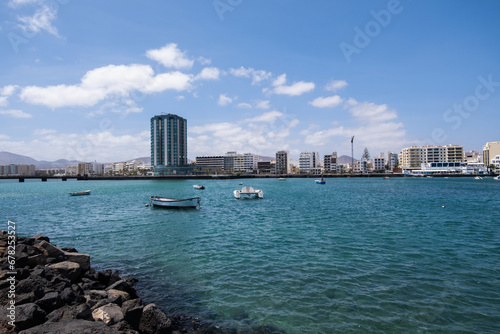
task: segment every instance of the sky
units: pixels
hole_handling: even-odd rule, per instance
[[[464,149],[481,151],[486,142],[499,141],[500,97],[500,2],[451,0],[432,1],[390,0],[351,1],[247,0],[170,1],[108,0],[3,0],[0,5],[0,150],[29,156],[39,160],[73,159],[81,161],[116,162],[150,155],[150,120],[152,116],[170,113],[186,118],[188,123],[188,159],[203,155],[222,155],[229,151],[272,156],[279,150],[288,150],[293,160],[303,151],[351,155],[351,139],[354,135],[354,158],[360,158],[366,146],[372,157],[414,145],[462,145]]]

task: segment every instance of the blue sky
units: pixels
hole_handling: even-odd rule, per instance
[[[125,160],[149,155],[149,120],[153,115],[172,112],[188,119],[188,156],[192,159],[199,155],[214,155],[234,151],[272,156],[279,150],[288,150],[295,159],[301,151],[317,151],[322,155],[334,152],[350,155],[350,137],[355,136],[355,157],[359,158],[367,146],[372,156],[414,145],[462,144],[466,150],[481,150],[485,142],[500,140],[498,127],[500,99],[500,1],[317,1],[275,0],[146,1],[8,0],[0,4],[0,150],[27,155],[41,160],[70,159],[107,162]]]

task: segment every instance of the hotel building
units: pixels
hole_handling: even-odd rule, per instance
[[[327,172],[337,172],[337,152],[334,152],[330,155],[325,155],[324,158],[324,170]]]
[[[321,171],[319,167],[319,153],[317,152],[301,152],[299,158],[299,166],[300,172],[304,172],[308,173],[312,171],[312,172],[317,174],[321,173]]]
[[[151,164],[155,174],[177,174],[177,171],[185,170],[188,164],[187,157],[187,120],[179,116],[172,114],[158,115],[151,118]]]

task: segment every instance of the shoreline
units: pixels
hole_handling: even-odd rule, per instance
[[[192,316],[184,315],[167,315],[153,303],[146,304],[139,296],[133,285],[137,280],[132,277],[119,275],[118,271],[108,269],[97,272],[90,264],[90,255],[78,253],[73,247],[59,247],[51,243],[48,237],[40,234],[30,237],[17,236],[11,231],[0,230],[0,280],[5,283],[0,284],[0,302],[4,307],[0,308],[0,330],[5,333],[38,334],[50,332],[80,334],[89,333],[114,334],[200,333],[234,333],[236,329],[210,324]],[[285,333],[279,329],[265,325],[252,328],[257,333]]]
[[[215,180],[238,179],[272,179],[285,178],[289,179],[308,178],[316,179],[321,177],[321,175],[295,174],[268,174],[264,175],[258,174],[244,174],[240,175],[172,175],[150,176],[0,176],[0,180],[19,180],[19,182],[23,182],[28,179],[41,179],[42,183],[48,180],[58,180],[65,181],[69,180],[86,181],[113,180]],[[339,174],[323,175],[323,178],[380,178],[387,177],[402,178],[406,177],[413,178],[422,178],[426,176],[408,176],[404,174],[378,173],[369,173],[365,174]],[[428,176],[439,178],[463,178],[479,176],[486,177],[494,177],[499,174],[483,174],[479,175],[457,174],[433,174]]]

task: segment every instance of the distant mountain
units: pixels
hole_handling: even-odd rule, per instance
[[[345,155],[343,155],[337,158],[337,163],[340,164],[345,164],[352,163],[352,157]],[[360,160],[357,159],[354,159],[354,163],[355,163]]]
[[[44,161],[46,160],[39,161],[30,157],[26,156],[3,151],[4,152],[0,152],[0,164],[30,164],[35,165],[37,169],[42,169],[63,168],[72,165],[72,166],[76,165],[82,161],[73,160],[61,159],[54,161]],[[150,157],[142,157],[138,158],[124,161],[125,162],[136,160],[140,161],[146,164],[150,164]]]
[[[38,161],[30,157],[22,155],[20,155],[8,152],[4,151],[0,152],[0,164],[32,164],[37,165]]]

